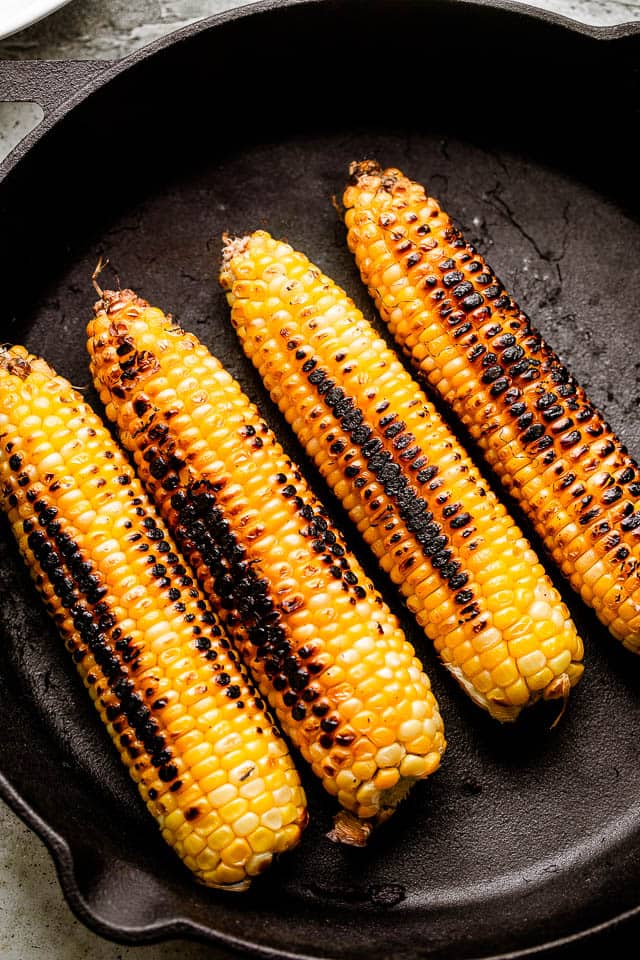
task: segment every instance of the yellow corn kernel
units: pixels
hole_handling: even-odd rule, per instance
[[[503,689],[514,683],[518,678],[518,669],[514,660],[510,657],[508,657],[492,670],[492,677],[496,686]],[[566,668],[563,666],[562,674]]]
[[[260,826],[247,836],[247,840],[251,847],[255,853],[261,853],[268,852],[272,845],[274,839],[274,835],[273,831],[264,826]]]

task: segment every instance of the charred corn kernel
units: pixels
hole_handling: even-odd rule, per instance
[[[175,327],[165,315],[128,291],[103,294],[88,332],[92,374],[109,417],[117,423],[121,441],[133,454],[140,475],[165,518],[283,728],[332,796],[361,819],[385,820],[413,781],[434,771],[445,745],[442,722],[428,679],[395,618],[347,548],[345,542],[240,387],[196,337]],[[243,758],[234,756],[233,734],[225,730],[219,745],[220,764],[232,773]],[[241,793],[219,812],[244,834],[245,801]],[[413,754],[400,730],[401,718],[414,716],[420,729],[409,731],[411,743],[420,743],[401,776],[398,770]],[[296,809],[292,801],[290,811],[266,812],[260,823],[267,828],[289,823]],[[392,751],[365,765],[359,761],[375,754],[379,744]],[[246,287],[264,294],[266,283]],[[367,803],[357,800],[363,784]]]
[[[297,842],[306,818],[304,795],[290,757],[252,685],[241,670],[218,621],[199,590],[127,461],[98,417],[63,378],[56,375],[46,363],[19,347],[0,349],[0,498],[21,552],[104,723],[167,842],[205,885],[247,888],[252,874],[252,851],[237,844],[249,822],[259,822],[251,808],[259,798],[272,813],[283,809],[296,828],[274,837],[267,858]],[[238,795],[234,776],[219,769],[230,741],[237,747],[245,784],[261,787],[254,800],[239,799],[236,818],[223,815],[223,806]],[[284,803],[275,798],[286,784],[288,793]],[[237,820],[220,832],[224,819]],[[224,865],[233,861],[234,871],[230,874]]]
[[[561,600],[523,535],[479,475],[466,454],[411,377],[342,290],[290,246],[259,230],[249,237],[227,242],[221,277],[232,309],[232,320],[247,355],[258,369],[268,390],[336,494],[344,483],[343,504],[383,568],[399,586],[408,606],[435,646],[446,666],[475,701],[500,720],[514,720],[522,707],[541,698],[565,697],[582,672],[582,643]],[[569,660],[544,688],[526,684],[530,660],[522,661],[527,672],[517,670],[517,658],[538,650],[536,672],[567,652]],[[501,673],[481,660],[488,644],[502,645],[505,668]],[[238,294],[238,277],[252,280],[253,288],[268,291],[262,299],[250,300]],[[350,718],[351,727],[365,731],[374,723],[365,709]],[[495,679],[504,673],[511,694]]]
[[[415,367],[465,424],[494,471],[531,520],[551,556],[572,585],[616,638],[632,651],[640,653],[640,582],[635,573],[640,557],[640,468],[557,356],[534,329],[479,253],[468,244],[435,199],[396,169],[383,170],[376,162],[353,163],[351,181],[344,194],[349,247],[383,319]],[[450,375],[454,361],[458,365],[455,379]]]

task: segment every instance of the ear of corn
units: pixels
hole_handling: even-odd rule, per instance
[[[608,628],[630,650],[640,653],[640,581],[636,572],[640,558],[640,469],[561,361],[533,327],[476,250],[468,244],[435,199],[427,196],[423,187],[394,169],[383,170],[373,161],[352,165],[352,178],[344,196],[349,246],[383,319],[416,368],[437,391],[470,431],[493,470],[529,517],[553,559],[574,588]]]
[[[380,822],[386,818],[412,783],[437,769],[444,746],[443,726],[428,679],[395,618],[369,582],[325,512],[239,386],[196,337],[179,329],[163,314],[130,291],[104,293],[89,328],[91,370],[109,419],[117,423],[121,440],[133,454],[140,475],[216,607],[256,681],[274,709],[282,727],[331,794],[360,821]],[[352,825],[356,843],[368,833],[361,823]]]
[[[529,545],[411,377],[342,290],[291,247],[261,231],[227,244],[221,276],[231,307],[231,318],[245,351],[261,374],[265,385],[379,561],[403,595],[407,605],[434,644],[445,665],[477,703],[499,720],[513,720],[523,707],[541,698],[565,697],[582,672],[582,645],[567,610]]]
[[[200,881],[209,886],[241,889],[268,866],[275,854],[295,846],[306,819],[304,795],[286,746],[246,677],[220,627],[124,457],[97,416],[63,378],[22,348],[0,349],[0,499],[24,559],[110,735],[164,837]]]

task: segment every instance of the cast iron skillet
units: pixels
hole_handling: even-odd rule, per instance
[[[606,411],[637,456],[640,450],[637,410],[640,377],[638,177],[630,139],[638,118],[638,26],[598,30],[510,4],[431,0],[319,0],[261,4],[195,24],[119,63],[4,63],[1,94],[7,99],[38,99],[46,119],[0,168],[2,339],[27,342],[80,387],[88,384],[83,331],[94,297],[88,280],[100,253],[109,256],[118,276],[202,336],[259,402],[282,437],[289,436],[235,342],[216,281],[221,233],[264,227],[302,248],[372,313],[344,244],[344,231],[330,198],[341,194],[349,161],[372,156],[428,182]],[[563,584],[562,589],[586,640],[587,670],[559,727],[549,730],[553,714],[536,709],[515,726],[502,728],[472,705],[442,670],[421,635],[405,624],[432,677],[447,724],[449,748],[439,774],[419,786],[365,851],[340,848],[325,840],[333,803],[304,771],[312,820],[303,843],[242,896],[209,891],[194,884],[150,822],[56,638],[4,528],[0,553],[0,760],[2,795],[50,847],[71,908],[93,929],[116,940],[136,943],[176,936],[195,937],[265,956],[345,958],[492,958],[584,949],[585,939],[610,949],[640,913],[640,663],[611,639]],[[306,471],[345,527],[344,517],[309,465]],[[372,572],[397,611],[404,613],[376,570]]]

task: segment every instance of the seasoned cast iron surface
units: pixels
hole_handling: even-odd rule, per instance
[[[24,160],[0,192],[3,273],[2,340],[27,342],[96,402],[89,380],[83,332],[94,298],[89,278],[100,254],[111,259],[109,282],[130,286],[200,336],[243,383],[345,528],[345,519],[275,412],[234,338],[217,280],[221,234],[263,228],[290,241],[349,291],[370,318],[373,313],[344,243],[344,229],[330,199],[340,198],[350,160],[374,157],[427,183],[601,406],[636,455],[640,453],[640,354],[637,198],[622,148],[627,100],[613,97],[627,54],[555,26],[486,11],[460,19],[451,4],[435,5],[430,17],[415,4],[375,4],[364,26],[347,4],[310,5],[234,22],[194,37],[135,67],[89,100]],[[2,526],[0,556],[0,719],[3,731],[0,766],[26,803],[70,845],[76,878],[63,857],[62,878],[77,910],[94,925],[119,938],[148,938],[166,927],[268,951],[331,957],[481,957],[531,947],[593,927],[637,906],[640,853],[640,663],[622,650],[564,584],[560,585],[586,641],[586,671],[558,728],[550,730],[557,706],[532,710],[516,726],[502,727],[474,707],[449,677],[357,542],[354,547],[400,617],[428,670],[445,718],[449,746],[440,772],[417,787],[365,852],[334,846],[326,839],[334,804],[302,766],[312,819],[302,844],[240,898],[199,888],[164,845],[118,760]],[[391,9],[408,13],[406,36],[419,38],[415,58],[402,63],[384,35]],[[253,101],[233,87],[238,70],[252,77]],[[371,85],[372,50],[389,87]],[[303,110],[295,109],[288,87],[303,91]],[[199,120],[202,103],[211,104],[207,122]],[[544,48],[545,74],[534,68]]]

